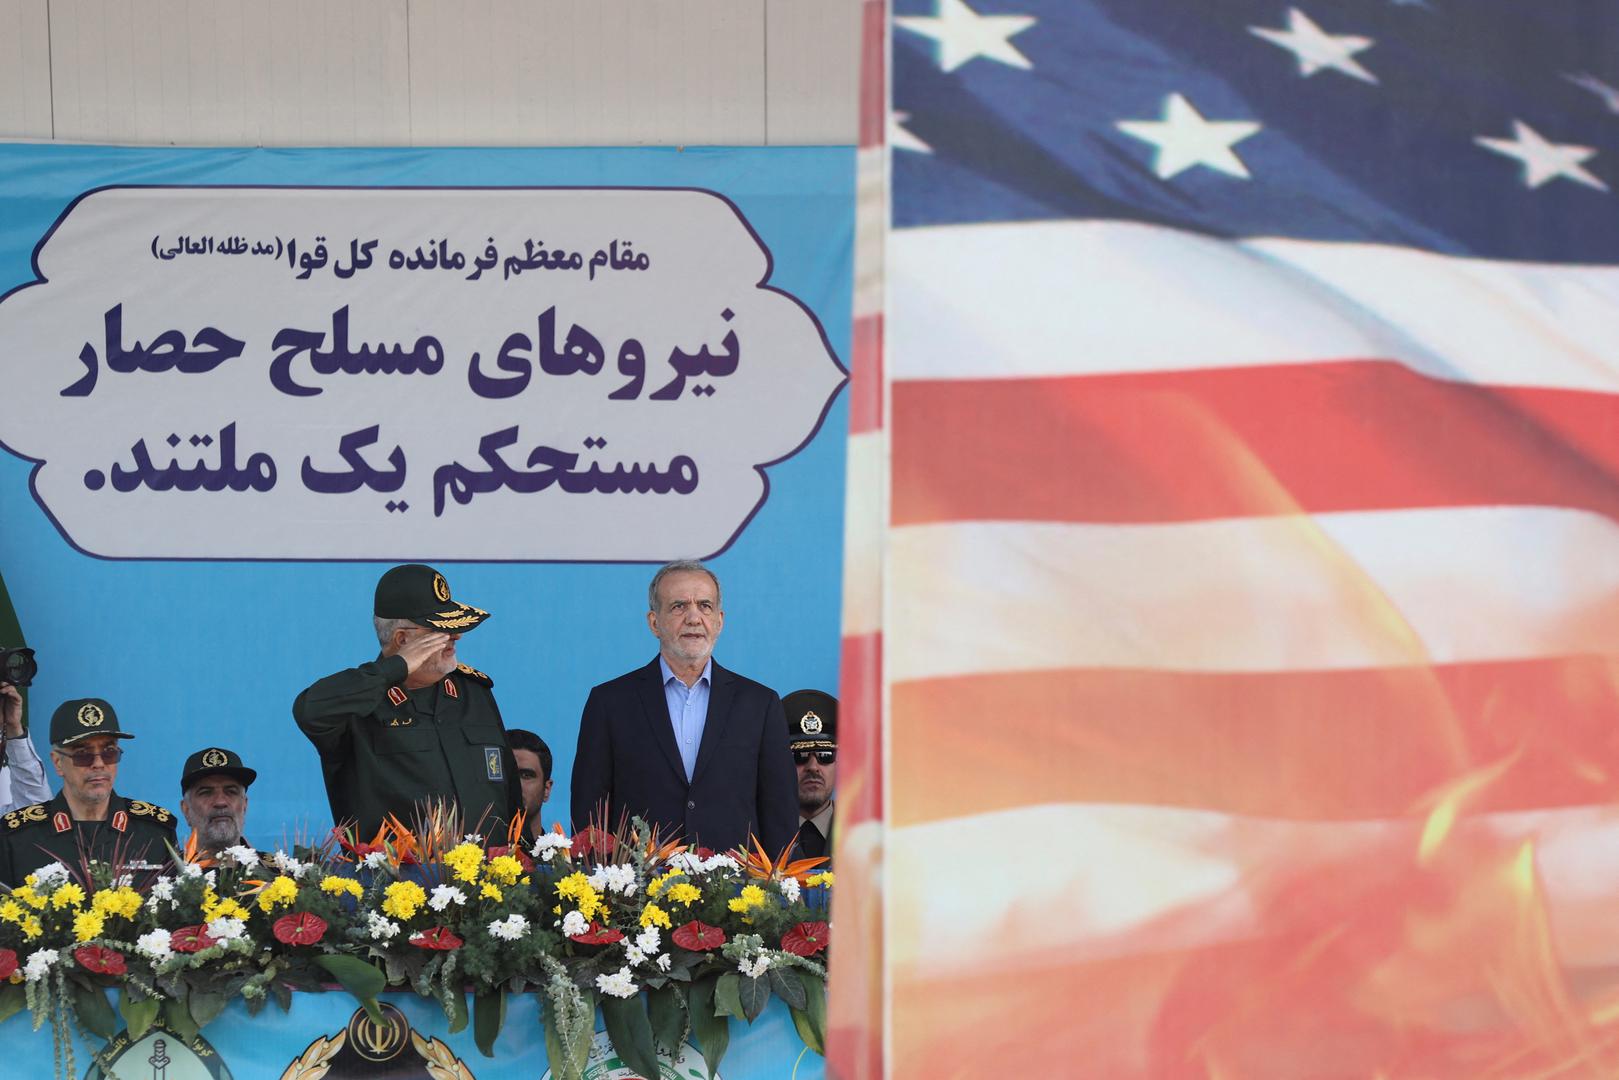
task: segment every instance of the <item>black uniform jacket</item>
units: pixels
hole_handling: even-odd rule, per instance
[[[361,837],[369,841],[389,813],[408,825],[424,800],[445,799],[461,807],[465,829],[490,835],[504,829],[513,811],[522,806],[520,782],[488,676],[464,665],[427,689],[406,691],[403,686],[408,670],[404,659],[391,655],[323,678],[301,693],[293,705],[294,719],[319,752],[333,821],[339,824],[356,823]]]
[[[721,851],[743,845],[755,834],[773,857],[795,836],[797,825],[796,774],[788,747],[786,720],[779,697],[769,688],[713,663],[707,716],[692,777],[687,780],[669,716],[657,658],[650,664],[592,689],[582,715],[571,785],[571,807],[575,829],[582,828],[606,799],[608,828],[615,827],[623,810],[660,826],[662,834]]]
[[[105,821],[74,821],[63,793],[48,802],[23,807],[0,818],[0,882],[16,887],[29,873],[60,860],[78,874],[86,859],[103,862],[135,875],[139,884],[143,874],[154,873],[171,865],[169,848],[176,843],[176,818],[170,811],[149,802],[127,799],[113,792],[109,799],[108,816]]]

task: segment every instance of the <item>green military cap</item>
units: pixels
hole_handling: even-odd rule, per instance
[[[804,689],[789,694],[782,700],[789,731],[789,748],[794,751],[836,750],[837,699],[820,690]]]
[[[374,615],[379,618],[407,620],[429,629],[442,632],[459,633],[473,629],[489,617],[489,612],[453,600],[446,578],[433,567],[419,564],[407,564],[395,567],[383,574],[376,587],[374,607]]]
[[[134,734],[121,731],[114,708],[102,698],[70,699],[58,706],[51,718],[49,736],[52,745],[65,746],[87,737],[105,735],[121,739],[133,738]]]
[[[245,766],[239,755],[227,749],[215,747],[209,747],[191,754],[186,760],[179,786],[183,795],[198,777],[214,774],[222,774],[230,776],[237,780],[247,789],[257,777],[256,771]]]

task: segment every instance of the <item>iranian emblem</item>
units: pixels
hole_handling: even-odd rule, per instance
[[[503,762],[501,752],[498,747],[484,747],[487,779],[494,781],[504,780]]]
[[[215,1048],[201,1034],[188,1041],[168,1028],[160,1015],[139,1039],[132,1038],[128,1030],[119,1031],[105,1046],[85,1075],[85,1080],[109,1080],[113,1077],[204,1078],[211,1080],[233,1080],[233,1074]],[[112,1070],[104,1071],[103,1062]]]
[[[812,711],[804,714],[800,720],[801,733],[808,735],[820,734],[823,730],[823,721],[817,714]]]
[[[81,726],[92,728],[98,727],[105,721],[105,715],[102,709],[93,703],[87,703],[78,710],[77,718]]]
[[[221,767],[228,764],[228,757],[225,752],[217,748],[211,748],[204,753],[201,760],[204,767]]]
[[[392,1004],[379,1003],[382,1021],[373,1020],[363,1008],[355,1011],[344,1029],[330,1036],[318,1036],[284,1069],[280,1080],[316,1080],[326,1078],[418,1076],[422,1068],[432,1078],[472,1078],[472,1072],[444,1042],[413,1031],[406,1016]]]
[[[441,574],[435,573],[433,581],[433,591],[438,600],[442,602],[449,602],[451,599],[451,593],[446,580]]]

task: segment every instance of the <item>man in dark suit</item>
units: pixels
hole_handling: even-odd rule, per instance
[[[622,814],[639,815],[667,835],[679,834],[687,843],[724,851],[757,837],[774,857],[794,838],[797,825],[796,780],[781,701],[773,690],[715,664],[711,654],[724,622],[718,578],[700,562],[678,561],[660,568],[649,587],[648,626],[660,643],[659,655],[649,664],[592,689],[582,715],[572,775],[571,808],[576,830],[589,822],[615,827]]]

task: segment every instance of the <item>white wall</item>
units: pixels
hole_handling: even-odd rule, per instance
[[[759,145],[853,143],[857,135],[856,112],[859,0],[0,0],[0,138],[184,145]]]

